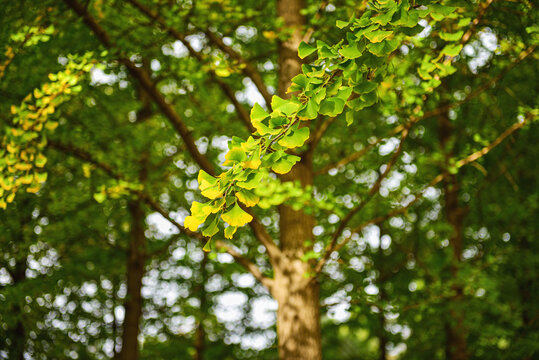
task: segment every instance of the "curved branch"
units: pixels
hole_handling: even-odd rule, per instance
[[[426,190],[444,180],[447,174],[443,173],[433,178],[423,189],[416,194],[413,200],[406,205],[396,209],[384,215],[373,218],[358,225],[351,231],[351,235],[347,237],[339,243],[333,241],[321,260],[317,264],[314,271],[315,274],[319,274],[327,262],[333,252],[338,252],[352,239],[352,235],[360,231],[369,225],[381,223],[388,219],[400,214],[405,213],[408,209],[422,198]],[[522,127],[532,118],[538,116],[533,114],[528,114],[526,118],[522,121],[514,124],[497,137],[492,143],[480,150],[456,162],[454,166],[458,169],[477,160],[485,155],[498,145],[506,138],[517,130]]]

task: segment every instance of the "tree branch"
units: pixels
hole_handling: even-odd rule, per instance
[[[232,256],[236,261],[236,262],[242,266],[258,280],[270,291],[271,291],[273,284],[273,279],[263,275],[259,268],[242,254],[238,252],[227,244],[219,240],[215,241],[215,246],[219,249],[223,250]]]
[[[228,55],[233,59],[237,61],[245,66],[242,70],[243,73],[251,79],[261,94],[265,101],[269,110],[271,107],[271,95],[268,90],[261,76],[255,67],[232,48],[226,45],[221,38],[214,33],[208,30],[204,31],[204,32],[210,41],[216,45],[219,49]]]
[[[141,86],[155,102],[163,113],[170,121],[185,143],[189,152],[193,158],[202,169],[209,173],[214,173],[214,168],[210,161],[204,156],[199,151],[189,130],[181,118],[172,105],[167,102],[162,94],[157,89],[150,75],[144,68],[138,66],[126,57],[120,57],[119,62],[125,65],[132,76],[138,81]],[[67,5],[72,8],[74,12],[81,16],[83,20],[105,47],[110,48],[116,47],[107,33],[96,21],[82,5],[75,0],[63,0]]]
[[[340,223],[337,229],[332,236],[330,244],[326,249],[324,263],[331,254],[331,249],[334,249],[336,245],[338,239],[348,224],[357,213],[363,209],[374,196],[378,191],[384,178],[386,178],[394,164],[395,164],[403,149],[404,142],[407,137],[409,132],[408,127],[403,132],[399,146],[390,160],[386,165],[384,172],[380,175],[369,191],[366,198],[362,202],[352,209]]]
[[[190,153],[193,158],[201,168],[208,173],[214,175],[215,171],[213,166],[207,158],[199,152],[190,132],[174,108],[174,107],[167,103],[164,97],[156,88],[149,74],[142,68],[137,66],[127,58],[122,57],[118,60],[125,65],[133,76],[137,79],[142,87],[154,101],[180,134]],[[109,48],[113,48],[114,44],[104,30],[87,11],[84,7],[75,0],[64,0],[75,12],[81,16],[87,25],[104,45]],[[261,223],[257,221],[251,221],[249,224],[258,240],[266,247],[270,256],[278,256],[279,250]]]
[[[181,42],[186,47],[188,51],[195,59],[201,63],[204,61],[202,54],[196,51],[186,39],[184,35],[175,29],[167,25],[164,18],[136,0],[127,0],[131,4],[147,17],[152,20],[157,22],[161,28],[165,31],[172,37]],[[238,115],[250,132],[254,132],[255,130],[251,123],[249,114],[245,108],[240,104],[235,95],[234,91],[227,83],[220,79],[218,77],[213,70],[209,71],[212,80],[217,83],[224,93],[227,96],[234,106]]]
[[[487,81],[468,94],[464,99],[457,101],[448,104],[426,112],[420,117],[410,117],[410,119],[407,123],[400,125],[393,129],[390,133],[383,137],[378,139],[373,143],[368,145],[360,151],[349,155],[341,159],[334,163],[325,166],[321,169],[315,172],[317,175],[326,173],[333,168],[338,168],[346,165],[360,158],[373,148],[379,144],[384,140],[401,132],[406,128],[410,128],[413,124],[431,117],[439,115],[459,106],[471,100],[490,88],[504,77],[511,70],[535,51],[536,46],[534,45],[521,52],[511,64],[505,68],[496,76]]]
[[[321,260],[317,264],[313,273],[317,274],[321,271],[333,252],[338,252],[351,240],[354,233],[357,233],[369,225],[381,223],[388,219],[405,212],[423,197],[426,190],[442,181],[447,176],[446,172],[438,175],[430,181],[428,185],[423,188],[414,198],[411,202],[384,215],[373,218],[358,225],[351,231],[351,235],[347,237],[339,243],[333,241]],[[538,115],[530,114],[522,121],[514,124],[497,137],[493,142],[479,151],[472,154],[463,159],[456,162],[454,166],[458,169],[477,160],[485,155],[502,142],[506,138],[518,129],[522,127],[532,118]]]
[[[48,145],[52,148],[92,164],[103,171],[112,178],[119,180],[124,180],[127,178],[124,175],[116,171],[109,165],[96,160],[92,155],[78,148],[49,140]],[[138,190],[130,190],[131,193],[136,196],[152,209],[160,214],[178,229],[182,233],[192,238],[199,240],[204,243],[210,239],[198,232],[194,232],[186,228],[177,222],[173,217],[145,192]],[[272,279],[263,275],[256,265],[252,263],[241,254],[233,249],[225,243],[221,241],[216,241],[216,247],[225,251],[234,257],[234,259],[248,271],[265,286],[270,290],[272,285]],[[172,237],[166,246],[148,255],[153,256],[161,252],[169,246],[177,237]]]

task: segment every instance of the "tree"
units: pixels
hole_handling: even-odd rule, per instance
[[[520,3],[515,11],[525,15],[517,18],[499,16],[512,3],[486,1],[475,4],[464,2],[378,1],[370,3],[308,3],[298,0],[259,4],[229,1],[208,1],[193,3],[131,0],[107,4],[67,0],[23,8],[23,4],[8,5],[10,16],[6,22],[23,30],[13,33],[7,24],[3,32],[11,35],[2,71],[8,83],[24,68],[38,61],[39,65],[3,106],[9,110],[2,145],[2,208],[17,200],[17,190],[47,192],[48,180],[43,168],[52,151],[85,162],[77,178],[87,178],[94,199],[111,207],[119,201],[129,225],[124,232],[127,253],[125,315],[120,358],[137,359],[139,327],[143,305],[140,289],[150,255],[144,220],[150,212],[159,213],[184,235],[199,242],[207,250],[227,252],[265,287],[278,302],[277,331],[279,357],[285,359],[320,359],[322,355],[320,293],[327,298],[337,284],[323,285],[345,269],[338,263],[351,264],[358,251],[358,237],[368,229],[376,229],[402,247],[392,255],[375,251],[368,257],[375,274],[367,280],[378,289],[378,305],[360,295],[355,300],[364,307],[376,306],[377,312],[366,320],[379,342],[380,358],[385,358],[390,336],[386,330],[390,306],[408,306],[406,287],[397,292],[404,300],[395,297],[386,285],[397,288],[402,280],[441,287],[430,295],[452,301],[443,308],[443,322],[431,325],[446,334],[443,348],[448,359],[469,359],[471,350],[467,339],[473,334],[463,313],[467,284],[463,277],[471,268],[464,260],[466,215],[472,205],[463,205],[461,196],[472,192],[478,177],[468,168],[489,169],[479,164],[521,128],[532,133],[537,115],[537,96],[525,96],[535,86],[533,81],[507,87],[509,94],[524,91],[516,103],[506,103],[496,121],[482,121],[489,110],[501,108],[488,95],[517,67],[526,74],[535,74],[537,31],[537,13],[532,4]],[[501,45],[478,56],[467,55],[492,33]],[[404,255],[427,259],[421,270],[400,271],[409,259]],[[436,244],[429,231],[449,242],[442,258],[436,258]],[[257,93],[260,101],[247,110],[246,92]],[[440,206],[446,220],[431,219],[434,207]],[[423,255],[417,242],[431,243]],[[522,321],[533,327],[530,313]],[[96,74],[105,70],[110,74],[99,79]],[[361,274],[351,289],[366,279]],[[47,51],[60,55],[58,63]],[[430,223],[427,230],[416,219]],[[479,185],[489,187],[486,176]],[[530,297],[520,290],[524,303]]]

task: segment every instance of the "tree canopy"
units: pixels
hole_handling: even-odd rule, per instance
[[[539,178],[536,168],[539,108],[538,77],[539,12],[533,1],[393,0],[351,1],[124,0],[2,1],[0,75],[0,359],[214,359],[532,359],[539,355],[538,249]]]

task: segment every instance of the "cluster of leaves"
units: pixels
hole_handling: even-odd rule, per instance
[[[306,123],[321,116],[334,117],[343,116],[348,125],[353,124],[354,113],[378,102],[378,88],[388,75],[388,65],[392,54],[404,41],[408,41],[424,29],[419,23],[420,19],[430,16],[434,22],[447,18],[457,19],[459,27],[469,23],[470,19],[459,19],[454,7],[438,4],[415,8],[407,1],[375,1],[361,17],[337,22],[337,27],[347,30],[343,40],[332,46],[318,40],[315,46],[302,42],[299,47],[299,56],[304,59],[316,52],[318,58],[311,63],[302,65],[302,73],[294,77],[287,92],[292,94],[288,100],[273,95],[270,113],[259,104],[253,106],[250,116],[251,122],[256,132],[246,140],[234,136],[229,143],[229,150],[222,165],[230,168],[215,178],[201,169],[198,178],[201,194],[210,200],[204,203],[194,202],[191,208],[191,215],[185,219],[185,227],[195,232],[201,224],[207,223],[202,235],[210,238],[219,232],[220,219],[229,225],[224,230],[224,236],[231,240],[237,228],[250,222],[252,217],[245,208],[257,205],[263,195],[255,189],[267,187],[271,171],[280,175],[288,173],[301,158],[293,153],[304,145],[311,135]],[[451,59],[461,51],[463,45],[458,43],[463,33],[460,29],[455,33],[441,33],[448,43],[436,57],[426,55],[417,71],[427,82],[422,83],[425,94],[441,84],[440,78],[449,75],[456,70],[451,65]]]
[[[47,143],[46,130],[52,131],[58,126],[58,122],[51,120],[51,115],[55,113],[57,107],[81,90],[81,86],[77,84],[82,76],[89,71],[94,65],[89,55],[81,57],[69,59],[65,69],[55,74],[49,74],[49,81],[25,97],[19,106],[11,105],[11,124],[4,127],[4,133],[0,138],[0,208],[6,208],[7,204],[13,202],[16,192],[21,188],[25,188],[27,192],[34,193],[39,191],[41,184],[47,179],[47,173],[42,171],[48,158],[42,153]]]

